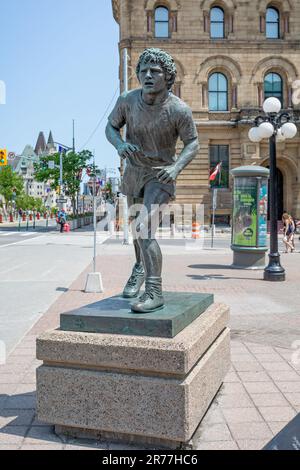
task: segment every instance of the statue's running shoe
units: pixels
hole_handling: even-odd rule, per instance
[[[139,293],[140,289],[143,284],[145,280],[145,275],[143,265],[141,264],[136,263],[133,268],[132,273],[130,277],[127,282],[123,292],[123,297],[126,298],[132,298],[136,297]]]

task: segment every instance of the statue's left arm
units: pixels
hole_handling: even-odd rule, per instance
[[[185,105],[179,109],[177,126],[179,135],[184,144],[184,148],[177,159],[172,165],[164,167],[160,167],[161,171],[158,172],[157,177],[160,182],[165,183],[169,183],[176,180],[181,171],[190,163],[197,154],[200,147],[196,127],[193,118],[191,109]]]
[[[165,184],[176,180],[178,176],[181,172],[194,158],[197,154],[199,150],[199,144],[198,137],[194,139],[185,143],[184,147],[176,162],[172,165],[161,168],[161,170],[158,174],[157,177],[160,182]]]

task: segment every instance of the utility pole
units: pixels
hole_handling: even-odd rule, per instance
[[[93,259],[93,272],[88,274],[86,282],[85,291],[87,293],[103,293],[103,287],[101,273],[96,271],[96,247],[97,239],[96,208],[96,192],[97,188],[96,181],[96,174],[95,155],[94,151],[93,158],[93,222],[94,236]]]
[[[125,245],[129,245],[129,237],[128,216],[128,209],[127,198],[124,194],[123,196],[123,200],[124,218],[124,227],[123,244]],[[124,89],[123,91],[127,92],[128,90],[128,53],[127,48],[124,48],[123,53],[123,77]],[[126,125],[124,128],[124,140],[125,142],[127,137],[126,134]],[[124,171],[126,167],[126,160],[124,160]]]
[[[73,118],[73,144],[72,148],[74,154],[75,152],[75,121]]]

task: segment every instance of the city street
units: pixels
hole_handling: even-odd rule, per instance
[[[38,232],[17,232],[11,229],[0,230],[0,295],[1,299],[0,312],[0,339],[6,343],[7,355],[12,350],[28,330],[80,273],[90,263],[92,256],[92,232],[80,231],[76,233],[64,234],[54,231],[46,233]],[[105,239],[105,235],[98,237],[98,241]]]
[[[164,257],[163,270],[164,290],[169,291],[214,293],[215,302],[225,302],[230,308],[231,347],[232,367],[212,406],[209,410],[195,436],[197,449],[262,449],[300,410],[300,374],[299,341],[300,336],[299,241],[296,240],[298,252],[281,256],[282,265],[286,268],[287,281],[275,284],[263,281],[263,271],[238,270],[231,268],[230,234],[217,234],[214,249],[210,248],[208,233],[203,248],[191,240],[169,239],[165,236],[160,242]],[[0,449],[131,449],[142,448],[107,442],[103,443],[77,439],[62,440],[54,432],[52,427],[38,421],[35,416],[36,369],[41,363],[36,358],[36,337],[43,332],[58,327],[60,313],[121,293],[133,263],[133,246],[122,245],[122,233],[119,240],[109,237],[107,232],[98,233],[97,238],[98,245],[97,270],[101,272],[104,288],[104,294],[87,294],[83,292],[87,274],[92,268],[92,232],[90,227],[70,234],[48,233],[28,239],[24,238],[17,243],[0,249],[1,258],[0,289],[1,299],[1,328],[3,339],[11,353],[6,365],[1,366],[0,390]]]

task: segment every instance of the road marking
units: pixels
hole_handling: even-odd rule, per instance
[[[57,270],[57,266],[56,266],[52,267],[53,268],[47,270],[41,274],[42,279],[43,278],[50,274],[54,271]]]
[[[22,240],[21,241],[10,243],[4,245],[0,245],[0,249],[5,247],[12,246],[17,244],[21,244],[27,242]],[[38,240],[37,239],[42,237],[45,235],[41,235],[41,236],[34,237],[33,236],[34,240]]]
[[[20,268],[21,267],[27,264],[28,263],[24,263],[17,265],[3,271],[0,271],[0,274],[5,274]]]
[[[4,236],[9,236],[18,234],[20,232],[10,231],[8,232],[1,232],[1,236],[6,237]]]

